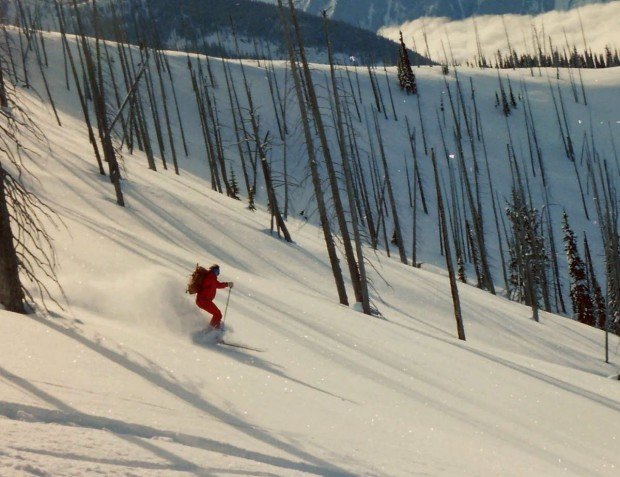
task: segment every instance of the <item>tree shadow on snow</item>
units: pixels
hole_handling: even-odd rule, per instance
[[[472,414],[465,415],[459,409],[439,401],[433,396],[384,374],[369,366],[353,360],[335,346],[317,341],[309,341],[303,337],[309,329],[322,336],[329,336],[330,340],[351,351],[361,354],[397,371],[402,373],[402,368],[396,365],[375,349],[354,346],[346,340],[339,337],[320,323],[304,320],[295,315],[294,310],[283,312],[286,307],[272,297],[269,301],[261,299],[260,295],[254,295],[254,313],[260,306],[265,307],[262,324],[279,332],[315,353],[326,356],[356,374],[375,382],[380,383],[405,396],[476,428],[482,428],[488,433],[516,446],[521,446],[530,452],[552,462],[557,462],[559,456],[548,449],[543,450],[524,439],[516,433],[507,433],[498,430],[495,425]],[[443,342],[467,352],[475,354],[482,358],[504,366],[532,378],[594,402],[614,411],[620,411],[620,403],[596,393],[557,379],[543,373],[472,348],[454,339],[446,338],[420,330],[411,330],[430,338]],[[415,377],[444,392],[455,394],[455,388],[429,376],[420,375]],[[284,318],[301,326],[299,334],[287,330],[269,316],[279,312],[279,320]],[[563,455],[561,460],[582,472],[589,472],[576,461],[569,463]],[[469,404],[480,406],[477,402],[469,400]]]
[[[171,433],[179,443],[205,449],[224,453],[239,458],[248,459],[289,470],[309,473],[324,476],[352,476],[352,474],[332,463],[319,458],[278,438],[255,426],[251,426],[241,418],[231,413],[218,408],[197,393],[189,390],[181,384],[172,380],[161,374],[157,370],[144,366],[113,350],[80,334],[78,330],[67,328],[37,316],[30,316],[31,319],[68,337],[133,373],[148,381],[153,385],[173,395],[198,410],[228,424],[240,432],[263,443],[271,446],[302,460],[302,462],[268,455],[205,438]],[[79,412],[48,395],[48,401],[63,412]],[[145,429],[144,426],[135,425],[118,422],[118,429],[134,430]],[[166,435],[167,431],[155,430],[157,435]],[[128,433],[136,436],[136,431]],[[122,425],[130,427],[124,429]],[[193,468],[195,464],[189,463]]]

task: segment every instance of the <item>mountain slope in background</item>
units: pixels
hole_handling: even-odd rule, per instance
[[[278,9],[273,5],[247,0],[151,0],[149,4],[154,16],[160,38],[165,48],[173,50],[198,52],[215,56],[252,58],[273,56],[279,58],[287,58]],[[399,45],[375,32],[333,19],[330,25],[330,36],[337,60],[341,62],[353,57],[363,62],[396,64]],[[299,11],[298,18],[311,61],[327,62],[322,18]],[[150,23],[146,11],[145,0],[120,0],[114,3],[116,13],[125,21],[131,43],[152,43],[154,39],[135,36],[134,21]],[[58,30],[55,10],[52,0],[22,0],[23,5],[39,15],[46,29]],[[17,16],[17,3],[13,0],[0,0],[0,21],[15,24]],[[115,40],[112,11],[108,3],[100,1],[98,5],[103,18],[105,37]],[[430,64],[425,59],[414,52],[409,51],[415,63]],[[239,55],[232,35],[231,18],[234,18],[234,26],[238,37]],[[82,8],[88,8],[90,2],[82,2]],[[68,5],[65,12],[71,15],[72,9]],[[219,47],[220,38],[223,48]]]
[[[279,12],[275,6],[246,0],[180,0],[172,2],[165,0],[151,0],[149,4],[156,22],[159,34],[166,48],[182,51],[189,50],[218,56],[233,57],[260,57],[268,54],[268,48],[275,58],[286,58],[286,48],[284,44]],[[384,62],[395,65],[398,52],[397,44],[372,32],[338,21],[330,23],[330,36],[335,53],[342,59],[354,56],[364,62]],[[322,19],[299,11],[298,17],[306,45],[309,49],[311,61],[325,62],[327,57]],[[134,31],[133,20],[144,21],[146,10],[142,1],[123,0],[117,6],[128,23],[128,32]],[[240,55],[237,55],[235,42],[232,37],[231,18],[234,18],[234,27],[239,37]],[[416,63],[427,64],[427,60],[410,51]],[[150,40],[133,36],[129,38],[134,42]],[[222,39],[223,49],[218,46],[218,34]],[[105,10],[109,22],[113,21],[109,11]]]
[[[302,0],[299,4],[299,8],[309,13],[318,15],[324,10],[328,11],[333,19],[349,23],[369,30],[376,31],[382,27],[411,21],[424,16],[445,17],[452,19],[462,19],[475,15],[498,14],[527,14],[540,13],[553,10],[562,10],[593,3],[604,3],[611,0]],[[275,0],[254,0],[271,3],[275,3]]]

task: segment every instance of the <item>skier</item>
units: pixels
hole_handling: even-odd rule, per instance
[[[233,282],[219,282],[217,278],[220,273],[220,265],[214,264],[207,270],[202,279],[196,298],[196,305],[200,308],[206,311],[212,315],[212,318],[210,322],[210,330],[219,329],[222,318],[222,313],[213,301],[216,295],[217,289],[229,288],[233,288]]]

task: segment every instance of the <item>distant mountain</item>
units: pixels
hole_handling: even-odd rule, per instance
[[[318,15],[326,8],[332,19],[338,20],[373,31],[385,26],[396,25],[425,16],[447,17],[453,19],[461,19],[476,15],[493,14],[526,14],[539,13],[555,10],[562,10],[593,3],[606,3],[613,0],[297,0],[298,7],[308,13]],[[276,0],[253,0],[269,3],[276,3]]]
[[[257,48],[260,56],[269,49],[275,58],[286,56],[278,10],[275,6],[249,0],[150,0],[149,4],[156,22],[159,35],[165,47],[171,49],[198,51],[215,55],[236,56],[236,47],[232,38],[231,18],[239,38],[240,55],[246,57],[253,57]],[[334,49],[340,58],[356,57],[363,62],[367,60],[395,65],[398,49],[397,44],[370,31],[341,22],[332,20],[330,34]],[[312,61],[324,61],[326,57],[322,18],[299,11],[299,20],[306,46]],[[144,23],[146,10],[144,0],[125,0],[115,5],[121,16],[127,24],[131,42],[151,41],[149,27],[145,27],[146,35],[135,33],[134,24]],[[108,21],[108,36],[111,36],[111,13],[102,2],[104,13]],[[425,64],[427,60],[411,52],[413,62]],[[223,48],[217,44],[220,36]]]

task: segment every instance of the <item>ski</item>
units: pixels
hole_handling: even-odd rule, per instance
[[[262,349],[256,348],[238,343],[235,343],[223,340],[224,339],[220,339],[216,341],[219,344],[232,347],[244,349],[257,352],[263,352],[266,350]]]

